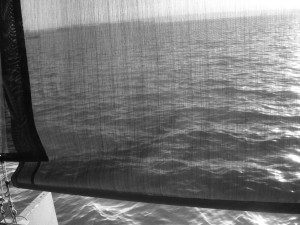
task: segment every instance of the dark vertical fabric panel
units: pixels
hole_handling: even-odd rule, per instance
[[[6,122],[5,113],[5,109],[4,96],[2,86],[2,76],[0,76],[0,143],[1,153],[3,153],[7,152],[7,146],[6,148],[7,143],[6,136],[6,127],[5,120]],[[1,60],[0,61],[0,74],[2,74],[1,64]],[[1,54],[0,53],[0,58],[1,58]]]
[[[11,126],[11,134],[14,147],[17,150],[11,149],[9,153],[3,153],[1,156],[1,160],[21,161],[28,161],[47,160],[47,157],[37,134],[34,122],[32,110],[29,77],[28,73],[26,53],[22,20],[20,1],[8,0],[0,1],[0,17],[1,53],[2,75],[3,86],[6,102],[10,112],[11,117],[11,121],[7,121],[7,126]]]
[[[16,153],[15,147],[14,147],[12,139],[11,126],[11,118],[9,110],[5,101],[4,90],[3,88],[2,75],[0,77],[0,88],[1,86],[0,93],[0,117],[1,129],[0,133],[1,141],[0,147],[1,145],[1,155],[6,154]],[[1,59],[0,61],[0,74],[2,74],[1,63]],[[1,54],[0,57],[1,58]]]

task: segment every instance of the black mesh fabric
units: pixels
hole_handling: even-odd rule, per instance
[[[47,160],[43,147],[39,139],[34,123],[31,103],[31,99],[29,79],[27,65],[26,53],[22,23],[21,10],[19,1],[7,1],[5,0],[0,2],[0,25],[1,31],[0,35],[1,45],[2,83],[3,91],[1,104],[2,106],[2,118],[6,118],[5,122],[1,121],[4,127],[1,135],[8,140],[3,148],[1,158],[2,160],[21,161],[36,161]],[[5,95],[6,102],[3,100]]]
[[[207,207],[227,209],[293,213],[299,213],[299,161],[298,114],[296,76],[285,77],[296,70],[298,45],[295,41],[299,36],[297,15],[261,15],[257,13],[247,15],[241,10],[241,15],[218,13],[208,8],[203,4],[190,2],[190,6],[181,5],[175,0],[162,3],[149,1],[56,1],[39,1],[25,0],[21,2],[25,36],[23,34],[19,1],[1,1],[2,58],[4,89],[12,117],[12,135],[18,154],[28,154],[32,160],[49,158],[49,161],[23,160],[11,180],[17,187],[107,198],[180,205]],[[195,14],[195,6],[202,8],[202,13]]]

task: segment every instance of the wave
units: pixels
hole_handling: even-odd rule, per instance
[[[297,93],[290,91],[279,91],[271,90],[273,91],[268,90],[258,89],[242,89],[235,87],[225,87],[227,86],[223,87],[213,88],[212,89],[208,91],[223,95],[242,95],[240,94],[247,96],[253,95],[256,96],[263,98],[273,98],[276,100],[290,100],[299,99],[299,95]]]

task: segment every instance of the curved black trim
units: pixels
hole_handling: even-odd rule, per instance
[[[109,199],[129,201],[150,203],[182,206],[193,207],[207,208],[225,210],[248,211],[260,212],[275,213],[300,214],[300,203],[290,203],[268,202],[246,201],[225,200],[215,199],[207,199],[187,198],[164,196],[149,195],[140,193],[121,192],[105,190],[85,189],[73,187],[67,187],[56,186],[56,187],[48,185],[47,186],[35,184],[34,177],[40,165],[39,162],[36,166],[31,175],[31,182],[26,183],[21,183],[17,180],[20,172],[24,166],[25,163],[21,163],[12,177],[13,185],[19,188],[24,188],[34,190],[54,192],[60,193],[94,197]]]
[[[37,172],[40,167],[41,163],[42,162],[37,162],[36,167],[35,167],[33,172],[31,176],[31,184],[34,185],[34,179]]]
[[[17,153],[4,153],[0,156],[0,160],[5,161],[48,161],[48,158],[39,137],[35,126],[31,98],[30,81],[29,76],[25,43],[22,19],[21,7],[20,0],[0,0],[0,28],[1,54],[3,85],[5,95],[5,99],[9,108],[11,119],[11,132],[14,146],[17,152]]]
[[[0,161],[15,162],[39,162],[39,160],[35,160],[36,158],[37,157],[33,154],[26,152],[20,152],[16,153],[1,153],[0,156]]]

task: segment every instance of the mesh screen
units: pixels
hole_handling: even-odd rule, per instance
[[[23,0],[22,8],[34,120],[39,136],[50,162],[22,162],[13,178],[16,186],[60,192],[130,200],[222,208],[244,209],[299,213],[300,190],[299,163],[300,104],[299,99],[299,37],[300,31],[299,14],[295,12],[286,13],[272,12],[279,5],[274,3],[272,10],[252,3],[231,5],[229,1],[158,1],[91,1],[39,1]]]

